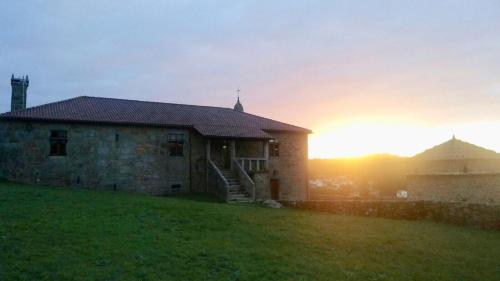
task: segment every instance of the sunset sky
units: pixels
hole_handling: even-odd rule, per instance
[[[232,107],[236,98],[236,88],[241,87],[241,99],[246,111],[312,129],[315,133],[310,136],[310,157],[332,157],[355,156],[373,153],[388,153],[409,156],[449,139],[455,134],[459,138],[500,152],[500,1],[223,1],[91,1],[0,1],[0,112],[10,110],[10,75],[29,74],[28,106],[84,95]]]

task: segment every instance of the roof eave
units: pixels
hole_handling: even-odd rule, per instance
[[[4,116],[0,116],[0,120],[12,121],[27,122],[57,123],[78,124],[106,125],[127,126],[150,127],[173,128],[194,128],[190,125],[168,124],[152,123],[130,122],[103,121],[87,120],[70,120],[62,119],[42,118],[22,117]]]
[[[203,137],[213,139],[227,139],[244,140],[267,140],[274,139],[271,137],[245,137],[227,136],[216,136],[206,135],[202,135]]]
[[[313,132],[314,131],[307,129],[303,128],[299,128],[303,130],[286,130],[268,129],[262,129],[263,131],[268,132],[288,133],[306,134],[312,134]]]

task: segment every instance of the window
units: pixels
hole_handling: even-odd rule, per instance
[[[279,143],[275,142],[270,142],[269,145],[269,153],[271,157],[279,157]]]
[[[65,156],[66,154],[67,135],[67,131],[63,130],[53,130],[52,132],[51,130],[50,143],[50,155],[53,156]]]
[[[172,156],[183,156],[184,140],[184,135],[182,134],[169,134],[168,137],[168,143],[169,155]]]
[[[171,192],[173,193],[177,193],[181,192],[182,188],[182,185],[180,184],[172,184],[171,187]]]

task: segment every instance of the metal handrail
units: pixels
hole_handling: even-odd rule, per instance
[[[209,162],[214,170],[216,171],[219,176],[224,182],[226,186],[229,186],[229,183],[220,170],[217,166],[212,160],[208,159]]]
[[[242,172],[243,172],[244,175],[247,179],[252,185],[255,185],[253,181],[250,176],[246,172],[239,163],[236,158],[233,158],[234,163],[235,163],[237,168]]]
[[[245,179],[250,183],[251,187],[252,191],[251,189],[252,200],[255,201],[256,197],[256,190],[254,181],[251,178],[245,170],[241,166],[236,158],[232,158],[232,160],[239,171],[238,175],[242,173]]]

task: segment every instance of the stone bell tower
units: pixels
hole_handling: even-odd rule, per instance
[[[11,80],[12,91],[11,104],[11,111],[17,111],[21,110],[26,109],[27,91],[27,89],[29,85],[29,79],[27,75],[22,77],[17,78],[16,79],[12,73]]]

